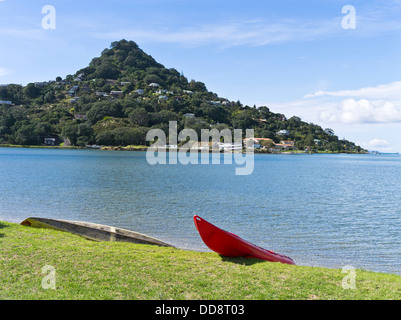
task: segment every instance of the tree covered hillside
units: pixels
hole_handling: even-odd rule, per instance
[[[292,140],[298,149],[308,148],[338,152],[359,152],[364,151],[352,142],[339,139],[331,129],[324,129],[315,124],[303,122],[298,116],[287,119],[284,115],[271,112],[268,107],[252,107],[220,97],[215,93],[208,91],[204,83],[188,79],[176,70],[166,68],[140,49],[134,41],[122,40],[111,44],[110,48],[104,50],[99,57],[92,59],[88,66],[64,78],[58,77],[53,81],[30,83],[25,86],[10,84],[0,86],[0,144],[43,145],[47,137],[57,144],[63,143],[79,146],[91,144],[116,146],[121,145],[145,145],[146,134],[150,128],[161,128],[168,134],[168,121],[178,121],[178,130],[185,128],[192,128],[200,134],[201,128],[255,129],[255,137],[272,139],[277,144],[284,140]]]

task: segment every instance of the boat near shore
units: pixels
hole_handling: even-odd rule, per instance
[[[175,247],[172,245],[164,242],[156,238],[129,230],[115,227],[87,222],[66,220],[53,219],[36,217],[29,217],[20,223],[21,225],[39,228],[48,228],[72,233],[93,241],[110,241],[129,242],[134,243],[155,245],[169,247]]]
[[[196,215],[195,214],[194,219],[195,225],[203,241],[209,248],[222,256],[231,257],[239,257],[260,259],[272,262],[277,262],[294,265],[295,264],[292,258],[260,247],[249,242],[230,232],[221,229],[202,218]]]

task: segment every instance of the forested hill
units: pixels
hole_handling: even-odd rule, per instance
[[[93,59],[87,67],[63,78],[59,77],[51,81],[31,83],[25,86],[13,84],[4,84],[0,86],[0,144],[37,145],[48,143],[65,143],[78,146],[93,145],[146,145],[145,136],[150,128],[161,128],[168,134],[168,121],[178,121],[179,130],[185,127],[194,129],[200,134],[201,128],[255,129],[255,137],[272,139],[278,145],[282,140],[293,141],[296,147],[301,150],[307,148],[340,152],[359,152],[364,151],[352,142],[339,139],[330,128],[324,129],[315,124],[303,122],[299,117],[286,118],[285,115],[271,112],[268,107],[252,107],[220,97],[215,93],[208,91],[204,83],[188,79],[176,70],[166,68],[140,49],[134,41],[122,40],[111,44],[110,48],[104,50],[99,57]]]

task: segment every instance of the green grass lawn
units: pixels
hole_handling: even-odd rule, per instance
[[[28,299],[32,300],[45,299],[144,299],[148,300],[171,299],[200,299],[204,300],[215,299],[251,300],[272,299],[401,299],[401,277],[396,275],[369,272],[356,269],[355,289],[344,289],[341,282],[345,276],[341,269],[333,269],[286,265],[279,263],[272,263],[254,259],[230,258],[223,258],[214,253],[188,251],[171,248],[115,242],[94,242],[68,233],[45,229],[37,229],[0,221],[0,299]],[[50,284],[47,280],[54,275],[55,289],[44,289],[41,283]],[[55,273],[42,272],[44,266],[52,266]]]

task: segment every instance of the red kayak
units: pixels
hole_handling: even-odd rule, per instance
[[[286,256],[264,249],[246,241],[234,234],[221,229],[210,223],[199,216],[195,215],[194,220],[197,229],[204,243],[212,250],[223,256],[230,257],[240,257],[261,259],[273,262],[279,262],[287,264],[295,264],[293,260]]]

